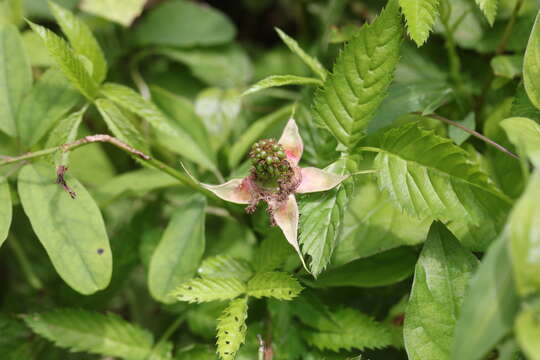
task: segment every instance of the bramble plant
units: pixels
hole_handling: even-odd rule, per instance
[[[257,359],[262,360],[328,359],[491,360],[540,359],[540,71],[540,0],[341,0],[202,2],[183,0],[55,0],[0,0],[0,338],[1,360],[96,359],[157,360]]]

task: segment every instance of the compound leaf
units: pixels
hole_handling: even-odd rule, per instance
[[[233,299],[246,292],[246,285],[238,279],[232,278],[221,279],[205,278],[194,278],[184,283],[172,292],[172,296],[176,297],[181,301],[187,301],[191,303],[198,302],[196,303],[220,300],[226,300]]]
[[[303,288],[298,281],[298,280],[287,273],[274,271],[272,272],[265,272],[256,274],[247,284],[247,294],[256,298],[267,297],[271,297],[283,300],[290,300],[299,295]]]

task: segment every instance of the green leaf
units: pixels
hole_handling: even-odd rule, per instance
[[[66,181],[73,189],[77,195],[77,199],[73,199],[56,183],[54,167],[43,163],[36,163],[25,166],[20,172],[18,182],[19,195],[25,212],[29,218],[33,229],[47,252],[56,270],[65,282],[75,290],[83,294],[91,294],[106,287],[110,281],[112,269],[112,258],[106,229],[99,209],[85,188],[75,179],[67,174]]]
[[[113,0],[83,0],[80,5],[81,10],[96,15],[115,22],[127,27],[140,15],[146,2],[145,0],[125,0],[121,1]]]
[[[523,57],[522,55],[500,55],[493,57],[490,63],[493,71],[495,75],[507,78],[512,79],[521,75],[522,71]]]
[[[226,360],[234,360],[237,352],[241,345],[245,340],[247,327],[246,324],[248,306],[247,303],[247,298],[241,298],[232,301],[219,318],[217,328],[217,351],[221,359]]]
[[[491,26],[494,24],[496,15],[497,15],[498,0],[476,0],[477,5],[478,5],[484,14],[488,21]]]
[[[392,340],[391,334],[388,328],[384,325],[380,323],[352,308],[341,308],[332,311],[330,319],[322,314],[313,314],[309,324],[311,326],[315,325],[316,331],[307,331],[302,334],[309,344],[323,350],[327,349],[334,351],[357,349],[362,350],[366,348],[371,349],[383,348],[391,344]]]
[[[540,123],[540,109],[536,108],[531,102],[525,90],[523,82],[521,82],[517,87],[515,96],[512,103],[511,110],[511,115],[515,117],[525,117],[534,120],[538,123]]]
[[[156,299],[165,303],[173,303],[175,298],[171,295],[171,291],[194,276],[201,260],[205,249],[205,236],[204,231],[206,202],[204,198],[196,197],[176,209],[158,245],[151,258],[148,275],[148,287],[151,295]]]
[[[281,268],[291,254],[294,254],[292,247],[284,240],[282,234],[276,231],[272,232],[263,240],[258,248],[254,257],[254,267],[257,272],[265,272],[275,270]]]
[[[145,16],[135,30],[135,39],[138,45],[167,45],[181,47],[208,46],[221,44],[229,42],[234,39],[236,32],[234,25],[226,16],[214,8],[183,0],[172,0],[154,8],[149,14]]]
[[[317,90],[314,101],[314,111],[319,122],[326,125],[337,139],[351,151],[364,135],[366,128],[385,96],[392,79],[394,70],[398,61],[402,32],[401,20],[397,0],[391,0],[385,9],[371,25],[364,25],[339,56],[334,66],[333,74],[325,82],[324,88]]]
[[[8,182],[6,178],[0,176],[0,247],[6,239],[9,233],[9,230],[12,219],[12,204],[10,190]]]
[[[327,75],[327,71],[320,63],[317,59],[312,57],[305,52],[294,39],[290,37],[278,28],[274,28],[282,40],[292,52],[298,56],[312,71],[324,81]]]
[[[208,88],[198,94],[195,103],[195,112],[202,120],[210,136],[209,142],[216,149],[220,148],[223,143],[226,142],[241,110],[241,96],[238,90],[233,88],[232,89],[224,90],[217,88]]]
[[[498,190],[470,157],[469,153],[453,144],[451,140],[437,136],[434,132],[420,129],[416,123],[410,123],[401,127],[392,129],[385,133],[380,145],[381,151],[376,157],[374,165],[378,171],[377,176],[380,189],[386,191],[395,203],[411,215],[420,218],[430,217],[444,221],[456,221],[475,225],[490,223],[502,228],[511,201]]]
[[[459,128],[454,126],[450,126],[448,130],[448,137],[453,140],[455,144],[461,146],[471,135],[470,133],[466,132]],[[466,115],[464,119],[456,122],[468,129],[475,130],[476,126],[476,117],[475,113],[471,111]]]
[[[82,59],[75,54],[66,41],[47,29],[39,25],[29,22],[30,26],[34,32],[38,34],[44,42],[50,54],[53,58],[64,74],[75,87],[86,97],[90,100],[96,98],[99,92],[97,84],[90,74]]]
[[[450,359],[452,349],[454,328],[469,281],[477,265],[478,261],[472,253],[461,246],[455,237],[440,222],[435,222],[431,228],[417,263],[414,280],[408,306],[405,315],[404,334],[405,346],[410,360]]]
[[[287,273],[283,272],[274,272],[268,272],[258,273],[247,283],[247,294],[256,298],[267,297],[271,297],[283,300],[291,300],[300,294],[303,288],[298,281],[298,280]]]
[[[258,140],[271,126],[291,115],[293,109],[293,105],[287,105],[257,120],[247,129],[241,135],[232,146],[230,150],[228,159],[229,167],[233,168],[237,166],[254,142]]]
[[[414,272],[414,268],[417,257],[416,253],[407,248],[403,247],[388,251],[366,258],[355,260],[339,267],[333,268],[321,274],[313,284],[316,287],[339,287],[343,286],[364,287],[370,287],[387,286],[401,281],[411,276]]]
[[[519,117],[514,117],[503,120],[500,124],[506,132],[510,141],[520,149],[521,149],[520,154],[528,156],[535,167],[540,169],[540,125],[534,121],[527,118]]]
[[[32,74],[30,65],[24,51],[21,39],[18,31],[16,27],[12,25],[0,25],[0,126],[0,130],[13,137],[17,134],[16,125],[16,116],[25,93],[30,90],[32,83]]]
[[[525,54],[523,66],[523,76],[525,89],[529,98],[536,108],[540,110],[540,23],[540,11],[539,11],[530,35]]]
[[[234,278],[243,281],[247,281],[254,274],[248,262],[242,259],[238,259],[226,254],[222,254],[205,259],[197,270],[198,274],[203,278],[221,279]]]
[[[78,133],[79,127],[82,121],[83,116],[87,109],[87,105],[80,110],[62,119],[56,127],[52,131],[46,144],[46,148],[50,148],[73,142],[75,141]],[[59,149],[55,154],[55,162],[56,166],[64,166],[67,168],[69,164],[69,160],[70,152],[65,152]]]
[[[18,131],[21,141],[28,147],[32,146],[41,140],[46,133],[62,118],[66,116],[71,109],[80,102],[82,98],[78,91],[74,89],[64,75],[57,69],[51,68],[40,78],[34,86],[24,98],[17,116],[17,123]]]
[[[67,37],[75,53],[79,56],[83,56],[91,62],[92,66],[92,78],[99,84],[105,79],[107,72],[107,65],[104,54],[100,46],[89,27],[81,20],[68,10],[49,0],[49,5],[54,16],[61,28],[63,32]]]
[[[165,116],[154,104],[144,99],[137,93],[133,90],[122,85],[107,83],[102,88],[103,95],[118,105],[146,120],[152,126],[156,133],[158,141],[164,145],[170,150],[187,158],[209,169],[215,169],[216,166],[210,154],[210,150],[203,148],[192,139],[185,130]]]
[[[272,75],[260,81],[253,85],[241,95],[245,96],[265,89],[290,85],[312,85],[319,86],[323,85],[322,81],[318,79],[314,78],[298,76],[294,75]]]
[[[80,351],[107,356],[138,360],[145,360],[152,350],[153,342],[153,337],[151,333],[136,326],[111,313],[106,315],[85,310],[63,309],[58,309],[50,312],[27,315],[23,318],[27,325],[36,333],[53,342],[58,346],[73,351]]]
[[[517,339],[527,358],[533,360],[540,360],[540,345],[538,341],[540,334],[540,307],[537,303],[536,305],[530,305],[524,308],[519,314],[516,319],[515,328]]]
[[[439,0],[399,0],[399,2],[407,23],[407,29],[410,36],[414,40],[418,47],[422,46],[428,38],[438,15]]]
[[[105,99],[98,99],[95,103],[98,110],[105,121],[107,126],[114,135],[121,140],[132,147],[146,154],[149,154],[149,148],[145,140],[142,135],[133,124],[133,116],[123,109],[119,107],[112,101]]]
[[[514,319],[519,307],[519,298],[516,292],[512,269],[507,247],[507,237],[503,234],[490,247],[484,257],[478,269],[470,281],[468,289],[461,308],[454,332],[453,360],[477,360],[484,359],[488,353],[513,327]]]
[[[540,258],[536,255],[540,250],[540,223],[538,220],[540,217],[540,205],[538,201],[540,198],[540,173],[537,169],[530,179],[525,191],[512,210],[508,221],[509,233],[509,247],[518,293],[523,296],[530,295],[536,293],[540,290]]]
[[[232,278],[221,279],[205,278],[194,278],[181,285],[171,293],[181,301],[187,301],[191,303],[196,302],[205,302],[219,300],[226,300],[233,299],[246,292],[246,285],[238,279]]]

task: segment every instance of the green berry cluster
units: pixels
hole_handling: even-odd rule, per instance
[[[292,175],[292,170],[290,165],[286,158],[286,156],[282,146],[273,139],[265,139],[259,141],[253,145],[249,154],[253,165],[252,173],[257,181],[263,186],[270,185],[277,191],[280,184],[289,180]]]

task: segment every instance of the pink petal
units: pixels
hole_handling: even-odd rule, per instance
[[[347,175],[343,176],[332,173],[313,167],[308,167],[304,168],[301,168],[301,182],[299,186],[296,190],[297,193],[308,193],[313,192],[326,191],[331,189],[338,185],[348,177]]]
[[[246,204],[250,203],[251,195],[248,182],[243,179],[233,179],[225,183],[218,185],[213,185],[201,183],[199,184],[213,193],[220,198],[227,201],[239,204]]]
[[[290,118],[286,126],[278,143],[283,146],[285,152],[289,161],[294,165],[297,165],[302,155],[303,151],[303,143],[299,133],[297,125],[294,119]]]
[[[296,200],[294,194],[290,194],[285,204],[275,210],[273,215],[276,223],[281,229],[289,243],[291,244],[298,254],[304,267],[309,271],[300,250],[298,239],[298,230],[299,214]]]

